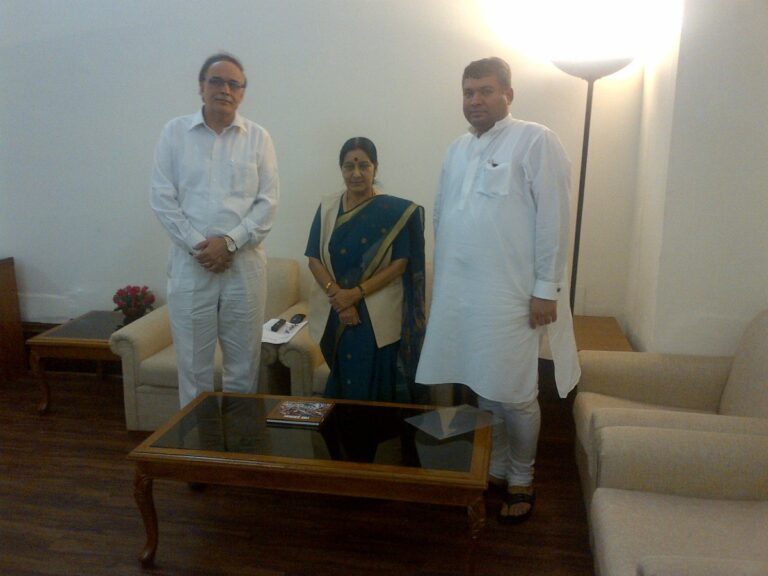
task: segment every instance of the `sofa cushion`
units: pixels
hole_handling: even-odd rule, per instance
[[[768,418],[768,309],[757,316],[747,327],[736,352],[729,377],[722,395],[719,412],[722,414]]]
[[[603,576],[636,576],[639,562],[650,555],[689,556],[710,559],[734,558],[768,563],[768,501],[732,501],[698,498],[598,487],[593,496],[590,513],[594,539],[594,551],[597,573]]]
[[[686,410],[660,406],[592,392],[579,392],[574,401],[573,411],[576,430],[577,441],[581,443],[590,458],[592,454],[591,446],[594,440],[592,436],[593,428],[592,424],[593,416],[596,412],[606,409],[658,410],[664,412],[689,412]],[[628,426],[633,424],[629,421]]]
[[[298,262],[294,259],[269,257],[267,267],[267,295],[265,305],[264,317],[265,321],[277,316],[300,300],[300,275]]]
[[[636,576],[764,576],[768,574],[768,563],[731,558],[724,558],[720,559],[683,556],[651,556],[641,559]]]
[[[173,388],[178,389],[178,374],[177,369],[175,347],[172,345],[165,348],[159,352],[145,359],[139,366],[139,380],[142,385],[146,385],[164,388]],[[222,390],[222,357],[220,348],[217,344],[214,359],[214,390]]]

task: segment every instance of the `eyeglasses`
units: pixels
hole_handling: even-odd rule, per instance
[[[234,80],[225,80],[222,78],[214,76],[206,80],[209,86],[216,88],[223,88],[226,84],[232,92],[236,92],[245,88],[245,84]]]

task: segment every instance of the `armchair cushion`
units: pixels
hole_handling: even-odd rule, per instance
[[[734,433],[739,434],[756,434],[768,436],[768,419],[733,416],[724,416],[701,413],[645,409],[639,410],[634,407],[626,408],[617,408],[601,409],[593,411],[587,436],[590,443],[604,428],[633,426],[638,427]],[[587,455],[590,478],[594,478],[596,473],[595,451],[591,450]],[[583,440],[578,440],[582,445],[586,445]],[[582,428],[585,420],[581,420]],[[595,488],[592,484],[590,491]]]
[[[686,556],[649,556],[640,560],[638,567],[637,576],[765,576],[768,572],[768,562],[752,561],[733,558],[706,558]]]
[[[710,560],[736,559],[736,561],[768,562],[768,501],[759,501],[695,498],[675,495],[600,487],[594,493],[590,513],[594,545],[593,549],[597,574],[601,576],[637,576],[640,564],[649,556],[682,556]],[[723,573],[729,576],[740,573],[727,571]]]
[[[621,426],[603,428],[598,431],[596,440],[597,462],[596,478],[597,488],[601,487],[663,493],[698,498],[716,498],[734,500],[768,500],[768,435]]]
[[[596,426],[595,419],[599,417],[608,418],[604,413],[627,416],[626,424],[631,425],[636,417],[642,419],[642,416],[636,416],[641,412],[649,412],[655,414],[654,421],[663,421],[675,417],[676,414],[683,413],[683,409],[673,409],[652,404],[634,401],[607,395],[588,392],[579,392],[574,401],[573,409],[577,440],[585,449],[588,455],[590,451],[586,449],[594,442],[593,433]],[[617,418],[611,418],[610,422],[616,422]],[[706,412],[711,415],[715,412]]]
[[[143,361],[140,365],[139,370],[139,381],[144,385],[154,386],[164,388],[171,388],[176,391],[179,388],[177,383],[178,377],[176,359],[175,347],[172,345],[167,347]],[[222,355],[220,347],[217,344],[214,356],[214,390],[222,390]]]

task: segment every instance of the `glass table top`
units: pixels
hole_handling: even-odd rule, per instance
[[[431,409],[418,406],[411,407],[337,402],[320,427],[296,426],[277,426],[266,422],[267,415],[282,398],[265,396],[233,396],[216,394],[205,397],[167,431],[151,444],[151,448],[163,448],[206,451],[354,462],[360,462],[462,472],[469,472],[471,468],[475,432],[471,431],[440,440],[406,422],[406,418],[421,414]]]
[[[34,338],[44,339],[105,340],[109,340],[112,333],[123,326],[124,318],[120,311],[92,311],[45,332]]]

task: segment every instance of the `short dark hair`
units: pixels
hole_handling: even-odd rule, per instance
[[[490,57],[471,62],[464,70],[462,78],[462,83],[468,78],[476,79],[491,75],[494,75],[497,79],[501,88],[505,90],[511,88],[511,71],[507,62],[498,57]]]
[[[233,55],[226,52],[221,52],[212,55],[207,58],[200,69],[199,76],[199,82],[204,82],[209,68],[214,64],[221,61],[229,62],[236,66],[243,75],[244,79],[243,86],[245,87],[247,83],[243,66],[239,60]]]
[[[365,137],[355,137],[347,140],[342,147],[339,156],[339,166],[342,167],[345,156],[352,150],[360,150],[366,153],[373,164],[378,168],[377,151],[375,145],[371,140]]]

